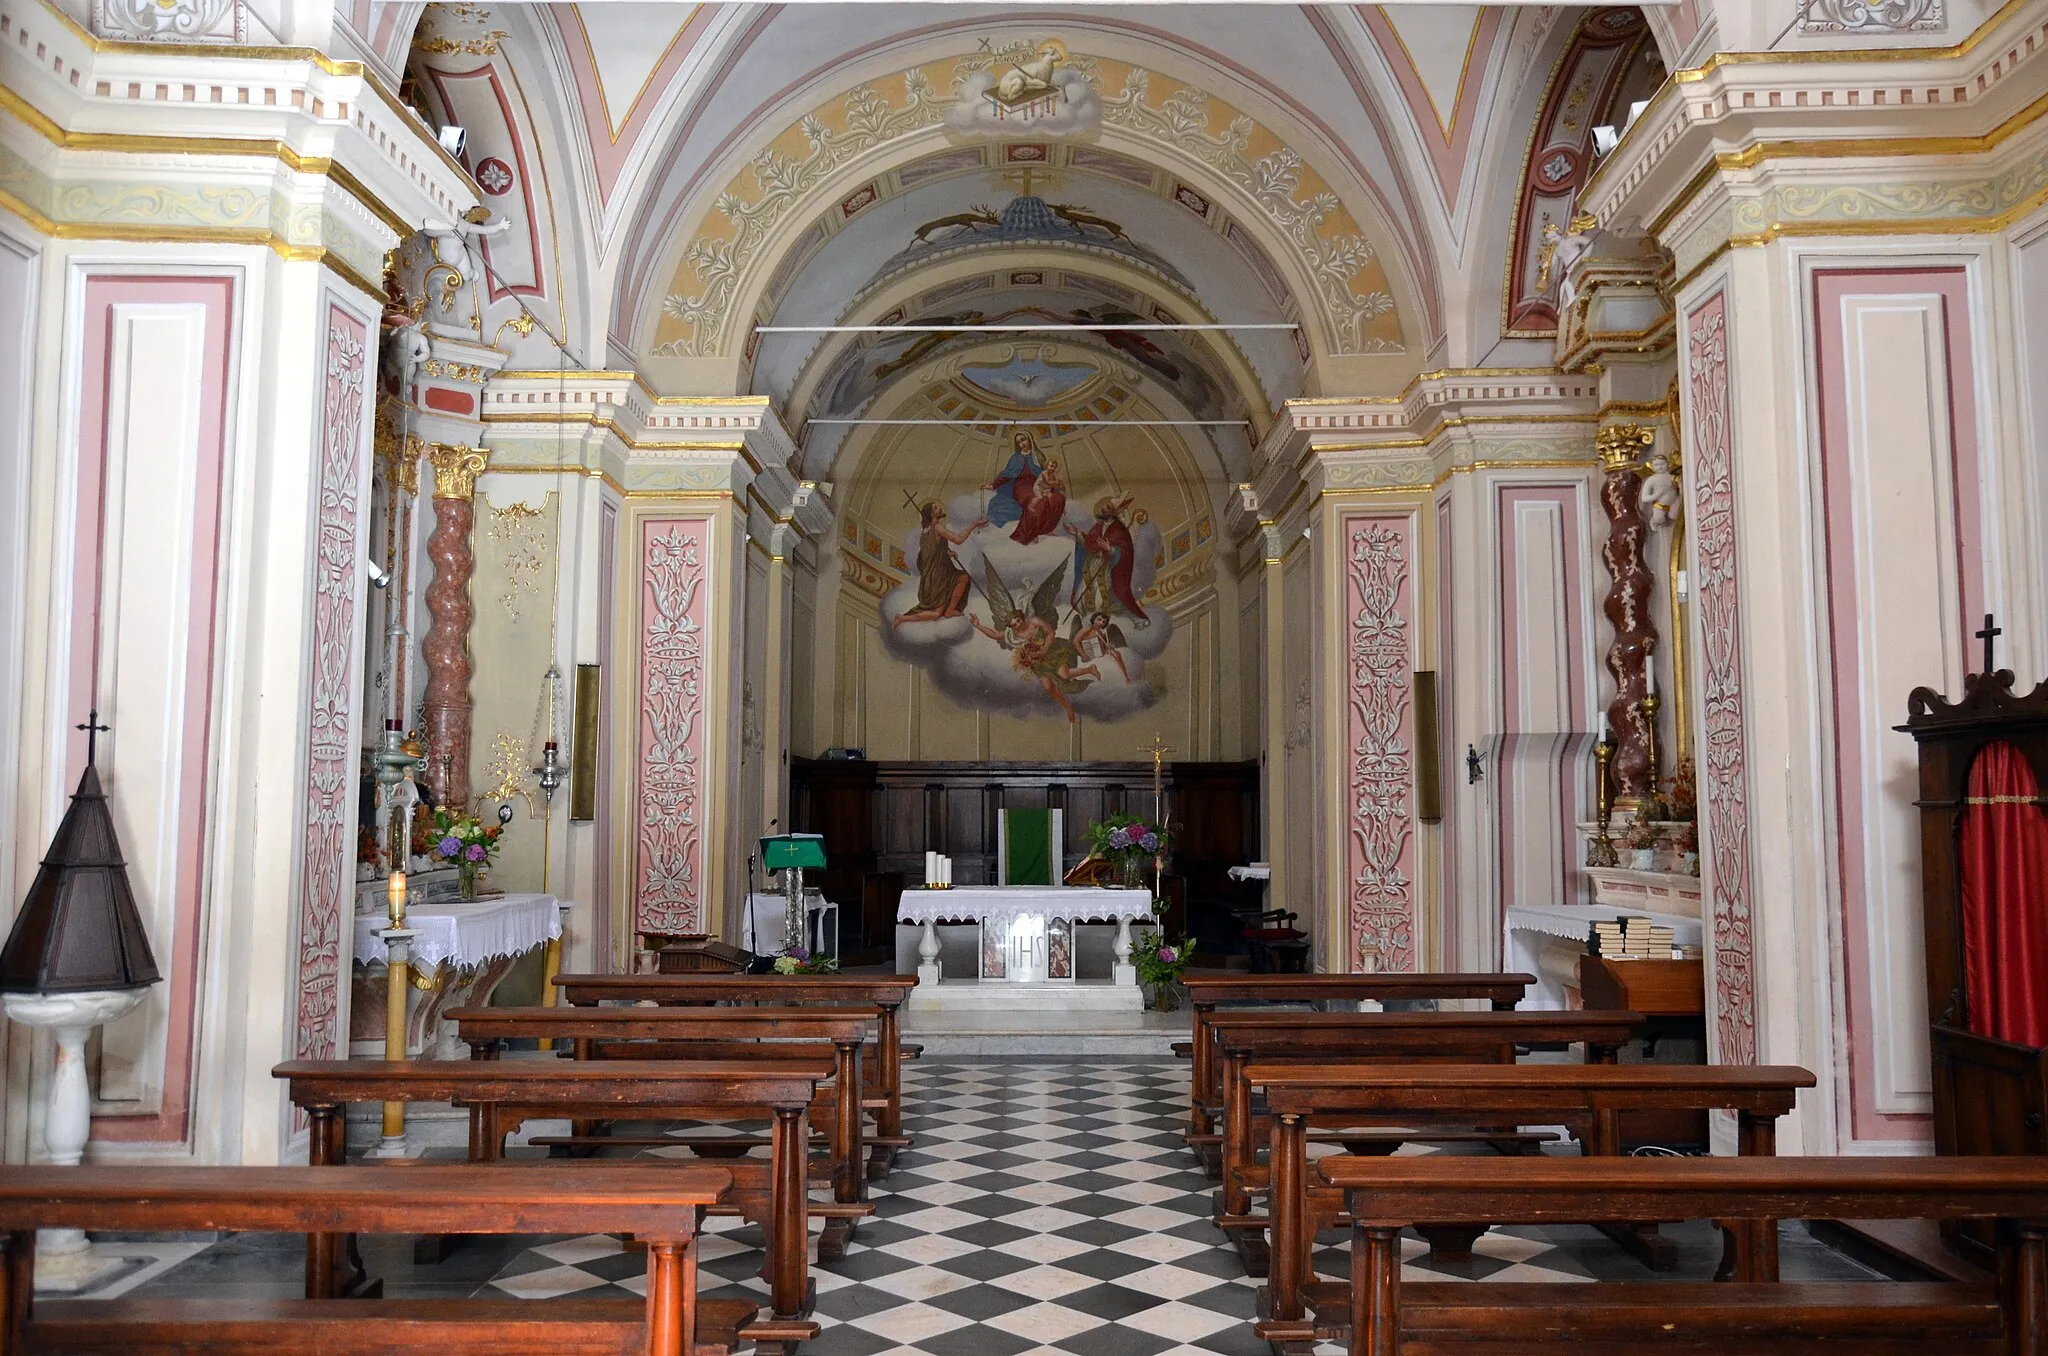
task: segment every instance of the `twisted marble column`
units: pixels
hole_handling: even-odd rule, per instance
[[[1642,702],[1645,692],[1645,670],[1658,642],[1649,606],[1653,579],[1643,556],[1647,530],[1640,509],[1641,465],[1655,438],[1652,429],[1627,423],[1600,429],[1595,442],[1606,473],[1600,499],[1609,521],[1609,533],[1601,555],[1611,581],[1603,608],[1614,634],[1605,659],[1616,688],[1607,710],[1616,747],[1608,768],[1616,800],[1634,800],[1651,792],[1654,775],[1650,758],[1650,733]]]
[[[435,479],[433,502],[436,522],[426,548],[435,573],[424,595],[430,621],[422,646],[427,675],[424,703],[427,728],[427,775],[439,803],[457,808],[468,802],[472,702],[469,687],[473,671],[468,642],[473,613],[468,588],[474,567],[471,537],[474,521],[473,495],[476,478],[486,467],[489,455],[484,449],[435,443],[428,452]]]

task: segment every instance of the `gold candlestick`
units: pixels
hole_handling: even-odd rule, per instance
[[[1660,699],[1654,691],[1650,691],[1641,699],[1640,708],[1644,715],[1645,729],[1645,747],[1647,762],[1648,782],[1651,793],[1655,794],[1658,783],[1659,766],[1656,716],[1660,706]]]
[[[387,936],[387,966],[386,1061],[403,1061],[406,1057],[406,1025],[410,967],[408,963],[410,932],[405,930],[408,884],[405,872],[396,869],[390,876],[387,900],[391,932],[404,935]],[[387,1143],[401,1139],[405,1127],[405,1103],[385,1102],[383,1109],[382,1133]]]
[[[1596,798],[1598,831],[1588,848],[1586,865],[1593,867],[1614,867],[1619,865],[1618,851],[1609,833],[1612,809],[1612,800],[1609,767],[1616,747],[1612,739],[1604,737],[1593,746],[1596,760]]]

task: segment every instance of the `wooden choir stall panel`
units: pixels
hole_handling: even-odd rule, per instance
[[[1148,762],[1007,763],[889,762],[791,759],[791,829],[824,835],[830,861],[814,878],[826,897],[840,903],[846,927],[863,948],[890,947],[901,891],[919,886],[927,850],[953,857],[957,884],[996,884],[998,818],[1004,809],[1058,809],[1064,812],[1066,863],[1073,864],[1086,855],[1088,825],[1116,812],[1152,816],[1154,767]],[[1169,930],[1193,932],[1211,946],[1236,935],[1227,910],[1256,898],[1225,872],[1257,857],[1258,768],[1256,763],[1178,762],[1163,767],[1164,799],[1176,842],[1166,882]]]

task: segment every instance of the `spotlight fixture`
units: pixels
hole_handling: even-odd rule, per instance
[[[437,142],[450,156],[458,157],[462,155],[466,141],[465,129],[457,124],[440,127],[436,135]]]

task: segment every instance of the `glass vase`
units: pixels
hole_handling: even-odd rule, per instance
[[[457,862],[459,897],[466,901],[475,901],[478,897],[478,880],[479,864],[467,861]]]
[[[1135,856],[1120,858],[1117,864],[1119,885],[1124,888],[1135,889],[1147,889],[1146,870],[1148,864],[1143,858]]]
[[[1151,986],[1148,1001],[1149,1010],[1155,1012],[1170,1012],[1177,1009],[1177,995],[1171,980],[1159,982]]]

